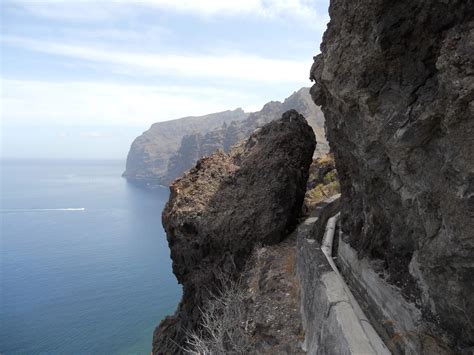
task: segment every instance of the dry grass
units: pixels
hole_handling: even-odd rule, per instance
[[[310,168],[310,174],[308,182],[309,182],[310,186],[315,186],[306,191],[305,200],[305,205],[310,212],[316,205],[330,197],[340,192],[340,187],[334,161],[332,155],[325,155],[314,160]],[[320,175],[324,173],[324,176]]]
[[[333,156],[330,154],[326,154],[316,159],[318,163],[322,165],[323,164],[327,164],[333,162],[334,160]]]
[[[322,202],[328,198],[340,192],[340,186],[338,180],[330,182],[326,185],[322,184],[318,184],[317,186],[312,189],[307,191],[305,197],[305,201],[308,207],[313,207],[318,204]]]

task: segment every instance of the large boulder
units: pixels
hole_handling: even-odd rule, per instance
[[[180,352],[179,346],[183,346],[187,331],[196,329],[200,323],[201,309],[222,278],[235,279],[243,269],[255,244],[271,244],[281,241],[296,224],[301,211],[309,169],[315,147],[315,135],[303,116],[292,110],[283,114],[282,118],[269,123],[253,133],[248,140],[236,147],[228,154],[221,151],[198,161],[195,167],[171,185],[171,195],[162,215],[173,262],[173,271],[183,288],[183,296],[175,315],[165,319],[155,331],[152,351],[156,354]]]
[[[468,0],[432,1],[392,0],[353,1],[349,0],[331,0],[330,11],[331,21],[324,35],[320,55],[315,58],[310,77],[316,82],[311,91],[315,103],[321,105],[326,119],[327,135],[336,163],[341,182],[342,202],[342,228],[359,257],[375,261],[382,267],[388,281],[420,309],[423,319],[432,325],[431,333],[426,334],[459,349],[474,346],[474,77],[474,1]]]

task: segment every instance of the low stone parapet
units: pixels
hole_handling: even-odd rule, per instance
[[[321,249],[321,242],[328,219],[339,211],[339,195],[321,205],[317,211],[300,226],[297,232],[297,272],[300,284],[300,305],[305,336],[303,347],[308,354],[362,354],[366,355],[375,354],[391,354],[374,330],[361,310],[335,266],[328,259]]]

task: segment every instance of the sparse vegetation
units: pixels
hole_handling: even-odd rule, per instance
[[[332,183],[333,182],[338,182],[337,173],[336,169],[333,169],[324,175],[323,180],[324,185],[328,185]]]
[[[313,162],[310,168],[310,175],[307,186],[307,191],[305,197],[305,205],[307,212],[310,212],[317,204],[334,195],[340,192],[340,187],[333,157],[329,154],[313,160]]]
[[[248,329],[248,321],[245,314],[245,289],[239,282],[222,282],[218,292],[210,297],[204,309],[201,310],[202,317],[201,326],[201,330],[189,333],[185,353],[206,355],[215,354],[246,354],[251,350],[253,345],[251,335]]]

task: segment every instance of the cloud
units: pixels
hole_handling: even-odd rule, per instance
[[[73,133],[71,133],[64,131],[60,131],[56,133],[56,137],[60,139],[64,139],[74,137],[79,137],[89,139],[95,139],[107,137],[111,137],[112,135],[104,133],[104,132],[93,130],[95,131],[89,131],[79,132],[73,131]]]
[[[2,78],[2,121],[6,124],[40,125],[45,124],[78,125],[129,125],[145,127],[156,121],[162,121],[192,115],[200,115],[235,108],[240,105],[247,110],[258,110],[269,98],[230,90],[221,90],[211,87],[152,86],[94,82],[72,82],[62,83],[47,81],[15,80]],[[90,137],[98,132],[88,132]]]
[[[155,25],[156,24],[148,24],[139,29],[123,29],[111,27],[89,28],[85,27],[79,28],[75,27],[69,28],[65,27],[58,29],[59,33],[70,40],[92,41],[106,43],[111,43],[120,42],[129,44],[132,43],[152,43],[155,45],[165,38],[168,39],[172,37],[172,32],[170,29]]]
[[[98,138],[102,138],[107,135],[104,134],[104,133],[97,131],[88,131],[86,132],[82,132],[79,134],[81,137],[94,139]]]
[[[73,0],[43,0],[39,1],[31,0],[5,0],[2,4],[3,9],[16,14],[21,13],[26,13],[35,16],[54,20],[84,22],[93,22],[117,20],[129,14],[126,7],[117,5],[114,1]]]
[[[208,16],[223,15],[252,15],[262,17],[282,17],[286,16],[303,17],[307,17],[318,14],[317,7],[325,4],[325,1],[286,0],[244,0],[234,1],[212,0],[183,0],[179,1],[171,0],[141,0],[139,4],[146,6],[169,10],[177,12],[185,12]],[[127,1],[118,1],[121,3],[127,3]]]
[[[328,18],[327,14],[328,0],[241,0],[237,1],[227,0],[113,0],[106,1],[86,0],[43,0],[39,2],[28,0],[6,0],[5,4],[37,16],[58,20],[81,21],[94,22],[108,20],[117,20],[125,16],[138,13],[139,9],[153,9],[170,12],[183,13],[204,17],[229,16],[251,16],[261,18],[279,18],[303,21],[311,26],[320,26],[323,18],[326,24]]]
[[[32,40],[27,38],[11,36],[5,36],[2,42],[34,51],[41,52],[94,62],[99,62],[108,65],[108,68],[119,72],[136,72],[140,69],[144,75],[156,74],[178,76],[188,78],[225,79],[230,80],[284,83],[296,83],[303,84],[310,64],[310,59],[302,60],[289,60],[266,58],[248,54],[208,55],[197,55],[193,54],[183,55],[131,52],[100,48],[91,46],[74,45],[56,42]]]

